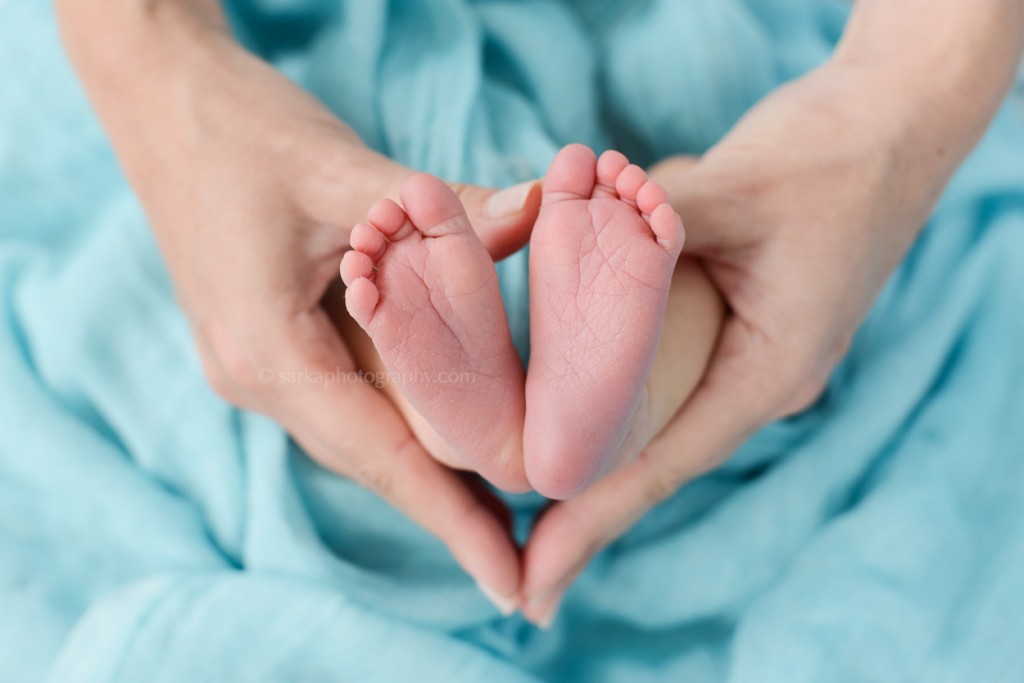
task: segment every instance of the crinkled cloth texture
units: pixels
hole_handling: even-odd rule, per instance
[[[50,5],[36,0],[0,0],[0,679],[6,681],[576,681],[869,681],[1024,681],[1024,140],[1024,107],[1018,90],[955,180],[920,240],[887,287],[818,405],[797,417],[765,428],[717,472],[689,485],[597,558],[567,596],[561,617],[548,634],[495,613],[439,544],[371,494],[315,466],[270,420],[234,410],[210,393],[148,227],[62,54]],[[653,0],[646,2],[407,0],[255,0],[233,4],[233,21],[246,42],[328,103],[373,146],[410,165],[453,179],[503,185],[542,173],[558,146],[571,141],[622,148],[640,161],[708,148],[760,97],[826,59],[845,21],[845,2],[822,0]],[[522,255],[502,266],[508,307],[520,339],[526,333]],[[525,518],[537,501],[516,502]]]

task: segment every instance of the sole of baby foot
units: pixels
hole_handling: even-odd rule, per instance
[[[649,417],[645,386],[661,333],[672,275],[685,239],[681,220],[668,204],[666,192],[618,152],[604,152],[599,161],[588,147],[572,144],[559,152],[545,177],[541,211],[532,236],[529,260],[530,276],[531,354],[526,383],[526,414],[524,432],[524,460],[529,483],[544,496],[557,499],[573,497],[601,476],[623,464],[624,452],[636,450],[630,444]]]
[[[523,368],[512,342],[493,263],[471,226],[460,201],[445,183],[425,173],[409,178],[400,190],[402,206],[385,198],[371,207],[366,222],[355,225],[351,238],[352,251],[346,252],[340,268],[346,287],[346,305],[352,318],[367,332],[394,382],[418,413],[433,426],[466,468],[476,470],[497,487],[510,491],[528,490],[522,463],[522,426],[525,412]]]

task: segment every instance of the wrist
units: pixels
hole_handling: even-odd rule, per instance
[[[886,193],[887,211],[902,218],[902,225],[915,232],[923,225],[953,174],[979,141],[1002,99],[1003,91],[993,86],[987,102],[978,92],[971,94],[970,71],[963,62],[950,61],[949,72],[937,78],[933,65],[928,73],[911,61],[898,65],[854,57],[847,53],[837,55],[819,70],[818,78],[843,83],[840,108],[844,111],[846,128],[851,131],[852,145],[864,150],[870,157]]]
[[[182,85],[189,81],[189,74],[202,68],[197,62],[215,50],[221,50],[232,41],[217,0],[175,0],[147,2],[124,0],[109,8],[94,0],[58,0],[57,9],[63,41],[67,52],[97,113],[116,145],[132,131],[141,132],[153,128],[170,113],[169,100],[182,92]]]
[[[898,169],[922,184],[921,192],[936,198],[952,174],[979,141],[1009,90],[1024,50],[1024,0],[980,0],[966,4],[956,0],[907,0],[898,4],[884,0],[859,0],[828,68],[852,74],[860,84],[856,95],[869,104],[874,125],[887,126]]]
[[[88,87],[122,83],[127,84],[146,76],[150,76],[169,65],[174,54],[190,50],[216,36],[222,39],[230,34],[224,16],[217,0],[98,0],[56,0],[56,10],[65,47]]]

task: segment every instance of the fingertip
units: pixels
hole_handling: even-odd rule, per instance
[[[564,594],[563,590],[556,590],[547,595],[541,596],[530,601],[522,607],[524,618],[542,630],[549,631],[559,612]]]
[[[522,185],[523,197],[514,201],[521,204],[518,210],[501,218],[495,218],[489,215],[488,200],[466,204],[466,208],[478,236],[493,260],[500,260],[516,252],[528,243],[534,225],[538,217],[542,201],[542,184],[538,178]]]
[[[493,221],[502,222],[515,218],[526,210],[532,199],[536,198],[538,208],[541,191],[541,185],[539,180],[531,180],[493,193],[484,201],[482,213],[484,217]]]
[[[477,587],[487,600],[492,603],[502,616],[510,616],[519,608],[520,604],[517,594],[505,596],[494,590],[489,587],[481,581],[477,580],[476,583]]]

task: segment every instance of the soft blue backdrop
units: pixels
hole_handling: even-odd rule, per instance
[[[842,681],[1024,681],[1024,270],[1024,107],[1018,93],[952,185],[931,223],[884,293],[820,402],[802,416],[766,428],[719,471],[685,488],[597,559],[567,597],[562,615],[548,634],[496,614],[438,543],[369,494],[311,464],[267,419],[233,410],[209,391],[146,223],[61,52],[51,6],[40,0],[0,1],[0,681],[489,681],[731,681],[735,683]],[[847,4],[822,0],[657,0],[642,2],[408,0],[236,1],[235,19],[248,44],[318,94],[374,146],[410,165],[455,179],[502,185],[541,174],[558,146],[571,141],[622,148],[640,161],[707,148],[766,91],[823,61],[841,30]],[[508,306],[518,334],[526,333],[522,257],[502,266]]]

